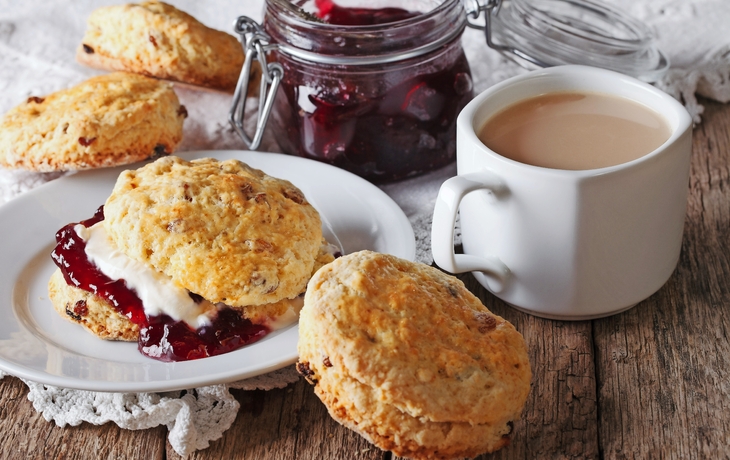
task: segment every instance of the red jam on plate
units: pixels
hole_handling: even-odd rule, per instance
[[[100,296],[109,302],[118,312],[127,317],[141,329],[137,348],[145,355],[164,362],[191,360],[223,354],[259,340],[270,332],[265,326],[257,325],[242,317],[238,311],[227,307],[221,308],[209,326],[193,329],[184,322],[174,320],[167,315],[153,316],[146,315],[141,301],[135,292],[127,287],[123,279],[112,280],[102,273],[85,255],[85,241],[79,237],[74,229],[76,223],[70,223],[56,233],[57,244],[51,254],[54,261],[61,271],[68,284]],[[98,209],[93,218],[79,222],[86,227],[90,227],[104,219],[103,206]],[[198,302],[203,299],[191,292],[191,297]]]

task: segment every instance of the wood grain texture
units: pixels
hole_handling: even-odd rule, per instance
[[[517,311],[484,290],[471,275],[459,275],[469,289],[477,294],[485,305],[492,311],[510,321],[525,338],[533,374],[531,391],[521,420],[516,424],[510,446],[484,458],[514,459],[559,458],[598,458],[598,447],[596,389],[593,349],[592,329],[590,321],[572,322],[555,321],[539,318]]]
[[[605,458],[727,458],[730,454],[730,346],[728,339],[730,323],[730,186],[728,182],[730,159],[730,111],[726,105],[704,100],[706,108],[703,122],[694,130],[688,209],[682,251],[677,269],[666,285],[654,295],[628,312],[594,322],[597,373],[599,382],[600,432],[600,448]]]
[[[368,443],[364,438],[338,424],[328,415],[325,407],[316,396],[308,383],[302,379],[283,389],[264,391],[248,391],[232,390],[241,407],[233,426],[218,440],[212,443],[210,448],[195,453],[187,458],[191,460],[244,459],[271,459],[284,460],[307,459],[333,459],[342,458],[364,460],[382,459],[386,453]],[[172,450],[168,443],[167,458],[173,460],[183,459]]]
[[[7,375],[0,383],[0,430],[2,437],[0,444],[0,458],[5,459],[101,459],[112,460],[141,459],[160,460],[165,458],[165,442],[166,430],[165,426],[147,430],[136,431],[124,430],[112,423],[99,426],[83,423],[77,427],[67,426],[61,429],[52,422],[47,422],[33,407],[27,398],[28,390],[21,380]]]

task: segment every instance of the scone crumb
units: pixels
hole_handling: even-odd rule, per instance
[[[289,181],[270,176],[237,160],[218,161],[209,157],[188,161],[169,155],[137,169],[121,174],[104,207],[104,228],[120,250],[135,260],[147,263],[180,285],[214,303],[221,302],[233,307],[258,306],[296,297],[304,291],[318,257],[322,240],[321,220],[318,212],[309,203],[297,204],[283,196],[281,190],[296,189]],[[263,200],[247,200],[247,189],[254,197],[263,196]]]

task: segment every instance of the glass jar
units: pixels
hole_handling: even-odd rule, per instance
[[[579,63],[618,71],[648,82],[658,81],[670,65],[656,45],[650,30],[643,24],[602,3],[585,0],[395,0],[363,0],[284,0],[267,0],[263,27],[244,16],[235,24],[247,54],[229,119],[249,147],[256,150],[270,113],[275,136],[283,152],[333,164],[376,182],[392,181],[430,171],[450,163],[455,157],[455,123],[458,113],[472,97],[472,76],[459,39],[466,25],[484,31],[487,45],[529,68]],[[257,58],[263,70],[257,129],[252,140],[243,129],[243,117],[250,65]],[[484,24],[475,23],[483,14]]]
[[[606,4],[589,0],[465,0],[468,17],[475,19],[484,11],[484,26],[470,22],[468,26],[484,30],[487,44],[528,69],[569,64],[580,64],[610,69],[651,83],[660,79],[669,68],[669,60],[657,47],[655,39],[651,31],[645,24]]]
[[[269,40],[261,49],[268,52],[268,62],[276,61],[283,71],[279,90],[275,93],[271,115],[271,124],[277,141],[284,152],[325,162],[348,170],[373,182],[393,181],[439,168],[455,159],[455,123],[458,113],[473,96],[470,68],[460,43],[460,37],[466,25],[466,16],[460,0],[405,0],[397,3],[400,8],[392,8],[393,0],[338,1],[336,6],[327,0],[291,2],[287,0],[266,0],[264,24],[257,34]],[[323,5],[328,8],[328,18],[337,24],[319,22],[314,13],[324,14]]]

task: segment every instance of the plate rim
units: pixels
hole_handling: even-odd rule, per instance
[[[211,375],[200,375],[161,380],[123,381],[91,379],[54,374],[7,360],[4,352],[0,349],[0,369],[10,375],[23,379],[48,385],[79,390],[107,392],[156,392],[173,391],[209,385],[228,383],[261,375],[283,368],[295,362],[298,356],[295,345],[289,353],[283,352],[275,359],[247,366],[245,371],[230,370]],[[341,176],[373,191],[377,199],[397,211],[398,217],[404,225],[398,231],[407,233],[408,247],[401,256],[414,261],[416,257],[416,243],[412,225],[400,206],[380,188],[364,179],[349,172],[331,165],[313,160],[279,153],[229,149],[210,149],[179,152],[172,154],[188,161],[199,158],[222,156],[256,163],[265,157],[272,157],[274,162],[281,161],[304,164],[328,173]],[[81,177],[111,175],[111,187],[120,172],[127,169],[136,169],[152,161],[147,161],[114,167],[74,172],[40,185],[7,202],[0,206],[0,219],[6,213],[12,213],[27,200],[35,200],[56,189],[70,186]],[[0,306],[0,311],[10,312],[15,323],[19,323],[13,292],[3,293],[4,302]],[[17,276],[25,269],[25,265],[15,270],[0,270],[0,278],[12,276],[12,292],[17,288]],[[131,366],[182,365],[197,362],[164,363],[150,359],[150,363],[124,363]],[[298,322],[272,334],[288,334],[298,339]],[[222,360],[233,355],[227,354],[208,358],[204,360]],[[37,335],[23,324],[18,324],[18,328],[28,333]],[[0,331],[0,339],[9,339],[8,331]],[[54,234],[49,232],[48,244],[52,242]],[[54,347],[58,345],[44,341],[44,345]],[[254,168],[266,169],[253,163]],[[102,177],[97,180],[107,180]],[[46,364],[49,359],[46,354]]]

